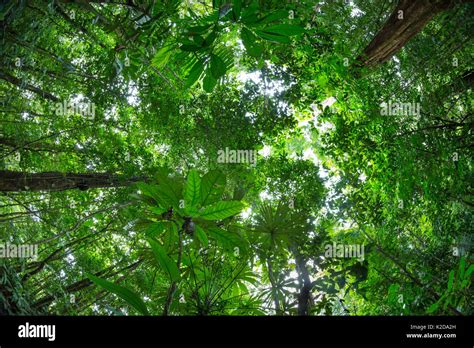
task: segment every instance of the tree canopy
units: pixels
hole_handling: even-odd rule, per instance
[[[472,106],[474,5],[468,1],[304,0],[291,2],[268,0],[174,0],[153,1],[9,0],[0,5],[0,165],[0,314],[115,315],[473,315],[473,244],[474,216]],[[34,246],[32,257],[20,257],[21,246]]]

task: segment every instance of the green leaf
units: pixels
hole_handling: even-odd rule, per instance
[[[184,198],[186,207],[192,207],[196,205],[200,202],[201,188],[201,180],[199,175],[196,170],[193,169],[189,171],[186,185]]]
[[[170,277],[171,281],[174,282],[178,281],[180,278],[179,270],[177,266],[173,261],[166,253],[163,247],[156,241],[150,238],[149,237],[148,242],[152,249],[155,258],[161,266],[167,272]]]
[[[242,21],[243,23],[247,24],[251,24],[257,22],[259,18],[258,18],[257,14],[259,6],[258,2],[255,0],[253,0],[249,6],[243,10],[241,15]]]
[[[150,224],[149,224],[145,230],[145,235],[148,237],[156,237],[160,235],[165,231],[166,227],[166,222],[154,222]]]
[[[174,181],[167,178],[161,178],[159,181],[159,185],[155,186],[153,193],[155,198],[160,206],[167,209],[171,207],[178,209],[179,207],[179,202],[181,198],[182,189],[181,185],[179,185],[177,181]]]
[[[185,84],[185,88],[188,88],[192,86],[198,80],[202,73],[204,69],[204,66],[202,61],[198,59],[191,69],[186,79]]]
[[[199,46],[187,44],[184,44],[180,46],[180,48],[181,50],[187,52],[195,52],[201,49],[201,47]]]
[[[115,294],[124,300],[130,305],[134,308],[141,313],[145,315],[149,315],[148,309],[145,304],[139,296],[132,291],[126,288],[110,282],[101,278],[99,278],[91,274],[87,273],[86,272],[86,276],[97,285],[98,285],[111,292]]]
[[[248,54],[255,57],[259,57],[260,56],[262,52],[262,48],[258,45],[256,41],[256,37],[250,30],[246,28],[242,28],[241,32],[241,36],[242,42]]]
[[[218,56],[214,54],[211,54],[210,65],[210,67],[213,77],[217,80],[224,76],[226,72],[226,68],[225,64],[222,59]]]
[[[221,171],[217,170],[212,170],[204,175],[201,181],[201,204],[204,206],[212,203],[220,199],[224,191],[226,183],[226,177]]]
[[[242,7],[242,0],[233,0],[232,3],[233,3],[233,7],[234,19],[237,20],[240,18],[241,11]]]
[[[164,236],[164,246],[163,246],[165,251],[174,249],[175,247],[179,242],[179,234],[177,225],[173,222],[169,221],[167,224],[167,231]]]
[[[196,225],[195,230],[195,234],[196,236],[203,246],[207,247],[209,244],[209,243],[205,230],[198,225]]]
[[[197,26],[195,26],[188,28],[188,33],[191,35],[193,35],[197,33],[202,34],[208,30],[211,27],[212,23],[209,23],[209,24]]]
[[[305,30],[304,28],[299,26],[286,24],[279,24],[277,25],[270,26],[264,28],[263,31],[278,35],[289,36],[301,35]]]
[[[204,43],[205,39],[200,35],[196,33],[190,36],[194,39],[192,40],[197,46],[202,47]]]
[[[217,84],[217,80],[214,78],[210,69],[207,69],[203,81],[203,88],[207,93],[211,93],[216,85]]]
[[[172,52],[173,48],[170,44],[169,46],[164,46],[158,50],[154,57],[153,57],[151,62],[152,66],[153,66],[159,69],[165,66],[169,60],[170,57]]]
[[[317,77],[317,80],[320,87],[323,88],[326,86],[329,79],[328,79],[327,75],[323,74],[319,74]]]
[[[288,18],[289,14],[289,12],[285,10],[278,10],[280,11],[275,11],[265,16],[258,21],[258,24],[264,24],[273,22],[279,20]]]
[[[439,305],[439,301],[438,301],[434,303],[428,308],[427,313],[433,313],[438,309]]]
[[[240,236],[236,232],[227,231],[217,227],[209,227],[208,232],[209,236],[214,239],[224,247],[232,251],[236,247],[242,248],[241,252],[245,249],[245,245]]]
[[[136,184],[141,193],[142,194],[153,199],[158,202],[159,200],[158,189],[156,185],[153,185],[142,182],[139,182]]]
[[[463,279],[464,277],[465,268],[466,262],[465,257],[463,256],[460,261],[458,274],[459,276],[459,280]]]
[[[474,271],[474,264],[473,264],[471,265],[470,265],[464,275],[465,280],[466,279],[470,279],[469,278]]]
[[[453,288],[454,276],[454,271],[452,270],[449,274],[448,286],[448,290],[451,290]]]
[[[216,30],[213,30],[206,38],[202,44],[203,47],[209,47],[214,42],[217,37],[217,33]]]
[[[158,207],[149,207],[148,209],[153,213],[157,215],[160,215],[166,211],[168,210],[166,208]]]
[[[239,213],[243,209],[243,204],[239,201],[221,201],[209,206],[205,207],[203,211],[200,213],[200,217],[207,220],[221,220],[229,217]]]
[[[290,39],[286,36],[278,35],[280,34],[275,34],[267,32],[262,31],[257,29],[256,34],[265,40],[270,41],[282,43],[290,43]]]

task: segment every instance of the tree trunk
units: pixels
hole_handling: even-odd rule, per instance
[[[271,284],[272,290],[272,295],[274,303],[275,309],[275,314],[277,315],[281,315],[282,313],[280,306],[277,289],[277,285],[275,281],[273,271],[273,267],[271,258],[270,256],[268,260],[267,258],[267,264],[269,279]]]
[[[306,265],[306,261],[304,257],[299,253],[296,246],[290,248],[295,259],[296,265],[296,270],[298,274],[299,284],[300,288],[300,292],[298,296],[298,316],[306,316],[310,314],[311,302],[312,302],[311,295],[311,291],[313,286]]]
[[[398,4],[386,22],[363,52],[357,59],[356,66],[362,66],[371,67],[383,63],[389,59],[398,51],[414,36],[423,29],[430,20],[437,14],[448,9],[454,5],[457,1],[449,0],[400,0]],[[457,2],[467,2],[465,0]]]
[[[81,190],[86,190],[90,188],[104,188],[126,186],[136,181],[145,180],[142,178],[123,179],[114,174],[104,173],[86,173],[80,174],[72,173],[52,172],[30,173],[10,171],[0,171],[0,192],[39,191],[60,191],[77,188]]]
[[[300,293],[298,297],[298,315],[302,316],[306,316],[310,314],[311,300],[311,295],[312,283],[309,276],[306,266],[306,262],[302,257],[298,257],[296,260],[297,269],[301,283]]]

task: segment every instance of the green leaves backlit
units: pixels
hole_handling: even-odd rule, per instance
[[[89,279],[97,285],[100,286],[108,291],[113,293],[127,302],[131,306],[139,312],[144,315],[149,315],[148,309],[143,301],[137,294],[130,290],[126,288],[90,274],[86,274]]]
[[[170,278],[172,282],[178,281],[180,279],[180,275],[179,270],[176,264],[167,254],[164,248],[156,241],[150,238],[148,242],[150,245],[156,260],[160,266],[163,268]]]

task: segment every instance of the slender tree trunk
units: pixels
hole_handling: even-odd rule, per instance
[[[300,293],[298,297],[298,315],[303,316],[309,315],[311,304],[311,294],[312,284],[306,266],[306,262],[302,257],[298,257],[296,261],[297,263],[297,267],[300,279],[302,280],[302,285],[300,289]]]
[[[304,316],[309,315],[311,306],[311,291],[313,286],[306,265],[306,261],[304,257],[299,253],[296,247],[292,247],[291,250],[295,259],[296,265],[296,269],[298,276],[300,287],[300,292],[298,296],[298,316]]]
[[[414,36],[421,31],[434,16],[441,12],[446,10],[455,4],[468,1],[464,0],[460,1],[446,0],[400,0],[398,4],[386,22],[363,52],[357,59],[356,66],[365,66],[369,67],[378,65],[388,60],[397,52]]]
[[[172,281],[172,282],[168,290],[167,297],[164,306],[163,312],[162,316],[168,316],[170,311],[171,304],[172,304],[175,293],[176,292],[178,283],[176,281]],[[183,230],[179,228],[178,234],[179,238],[178,249],[178,255],[177,266],[179,272],[181,269],[182,247],[183,247]]]
[[[272,290],[272,295],[274,303],[276,316],[277,315],[281,314],[281,310],[279,301],[278,296],[275,279],[274,280],[273,267],[271,258],[270,256],[267,260],[267,264],[269,279],[271,284]]]
[[[0,171],[0,192],[39,191],[59,191],[71,189],[75,189],[86,190],[90,188],[104,188],[126,186],[137,181],[144,180],[144,178],[139,178],[123,179],[114,174],[104,173],[85,173],[79,174],[73,173],[51,172],[31,173],[11,171]]]

